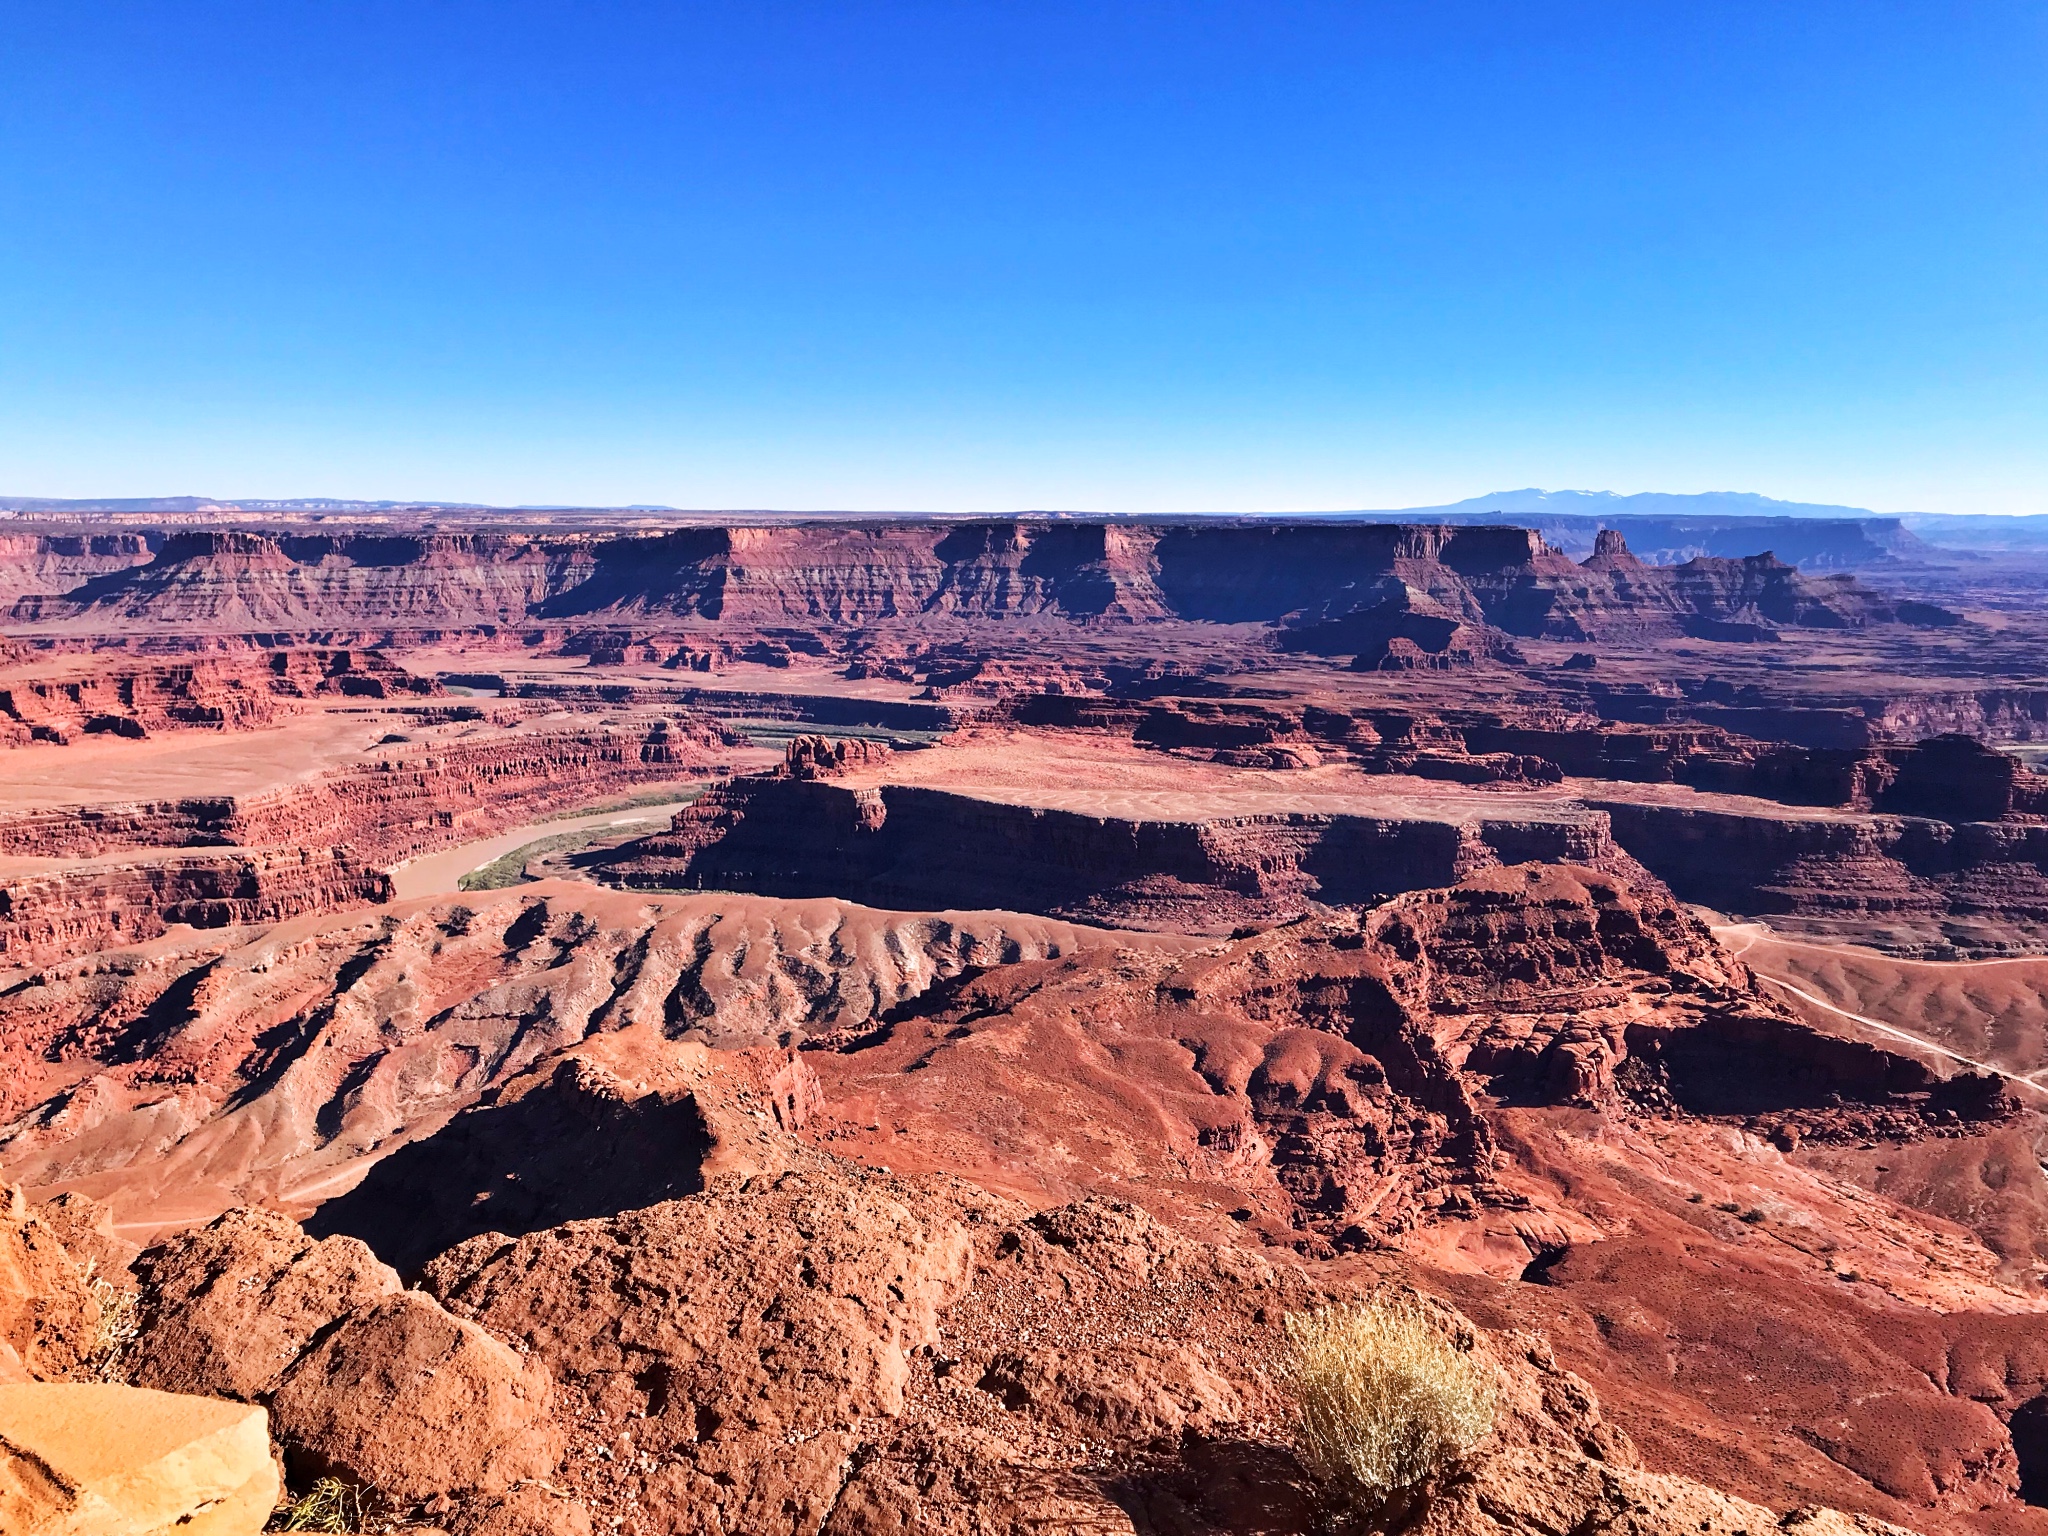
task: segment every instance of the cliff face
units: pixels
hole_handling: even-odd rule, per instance
[[[2039,952],[2042,925],[2048,924],[2048,822],[1951,822],[1923,817],[1806,814],[1777,817],[1688,806],[1596,799],[1591,802],[1611,816],[1616,839],[1684,899],[1738,914],[1769,917],[1784,928],[1931,957]]]
[[[637,888],[746,890],[779,897],[847,893],[874,904],[922,909],[1001,907],[1125,925],[1182,927],[1211,932],[1297,914],[1309,903],[1367,903],[1404,890],[1447,884],[1475,868],[1539,857],[1640,872],[1612,840],[1604,816],[1563,810],[1547,818],[1478,817],[1471,820],[1299,813],[1154,820],[1096,816],[908,785],[861,788],[775,776],[738,780],[713,790],[676,816],[673,831],[628,844],[597,864],[601,879]]]
[[[95,579],[148,563],[160,538],[138,533],[96,533],[71,535],[0,534],[0,600],[11,601],[32,595],[70,592]]]
[[[77,585],[17,599],[13,618],[28,623],[56,621],[111,629],[161,622],[199,629],[304,631],[338,627],[448,628],[521,622],[534,605],[582,576],[590,558],[581,540],[543,542],[509,535],[372,535],[294,536],[239,532],[182,532],[166,537],[148,562],[115,569]]]
[[[511,732],[476,740],[391,743],[358,763],[260,793],[40,810],[0,816],[0,853],[16,867],[0,875],[0,953],[12,964],[31,964],[80,951],[152,938],[174,923],[209,928],[247,925],[391,899],[389,867],[411,857],[640,786],[671,781],[720,768],[731,747],[724,732],[699,719],[639,725]]]
[[[264,725],[295,708],[292,701],[320,698],[392,699],[433,696],[444,691],[432,679],[415,676],[382,654],[314,647],[188,661],[102,666],[60,677],[24,677],[0,685],[0,731],[12,736],[9,746],[33,742],[63,744],[81,735],[105,733],[132,738],[175,729],[240,729]]]
[[[1580,568],[1523,529],[1380,525],[1015,522],[700,527],[649,537],[482,534],[288,536],[247,532],[174,533],[144,563],[117,564],[67,588],[63,563],[24,549],[12,582],[18,592],[46,580],[55,589],[15,599],[17,623],[116,628],[161,623],[206,631],[449,630],[540,621],[598,621],[746,630],[815,624],[876,626],[992,619],[1102,623],[1173,620],[1211,624],[1266,624],[1306,613],[1325,623],[1381,607],[1398,588],[1427,616],[1519,635],[1572,639],[1609,634],[1679,635],[1698,625],[1840,627],[1930,619],[1869,594],[1848,577],[1813,580],[1767,556],[1647,568],[1610,549]]]
[[[100,804],[0,815],[0,856],[52,859],[92,858],[132,849],[201,846],[347,846],[364,861],[389,864],[488,827],[565,808],[642,784],[669,780],[717,768],[731,748],[727,735],[707,722],[685,718],[632,727],[604,726],[512,732],[474,741],[395,742],[376,749],[366,760],[272,790],[241,796],[199,797],[135,804]]]
[[[90,860],[0,882],[0,963],[16,966],[157,938],[172,924],[211,928],[273,923],[311,912],[389,900],[390,878],[347,849],[308,847],[199,851],[147,858]]]

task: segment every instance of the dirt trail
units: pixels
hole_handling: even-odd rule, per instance
[[[1758,969],[1746,956],[1756,940],[1755,924],[1715,930],[1734,955],[1744,958],[1757,978],[1831,1014],[1876,1031],[1890,1038],[1938,1055],[1978,1071],[1994,1074],[2048,1098],[2048,1089],[2025,1075],[1961,1054],[1927,1037],[1875,1018],[1840,1007],[1815,993],[1790,981]],[[1804,948],[1822,948],[1826,946],[1800,945]]]

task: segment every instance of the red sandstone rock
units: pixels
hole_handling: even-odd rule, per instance
[[[138,1245],[120,1237],[114,1228],[112,1208],[78,1192],[66,1192],[35,1204],[34,1216],[50,1229],[76,1264],[89,1269],[91,1278],[126,1287],[132,1283],[127,1271],[139,1252]]]
[[[2039,1531],[2018,1490],[2048,1462],[2048,1382],[2027,1231],[2034,1118],[1940,1056],[1789,1018],[1647,878],[1903,947],[2027,944],[2044,789],[1998,753],[1921,738],[1959,727],[2025,738],[2048,718],[2022,606],[1958,644],[1919,631],[1945,615],[1762,559],[1647,568],[1610,537],[1579,567],[1522,530],[1022,523],[558,534],[0,538],[0,588],[39,647],[7,645],[0,742],[42,734],[17,762],[160,749],[154,733],[376,707],[402,737],[463,711],[464,740],[402,740],[276,791],[7,814],[0,851],[92,868],[8,870],[7,953],[40,966],[0,992],[0,1158],[11,1176],[118,1196],[122,1221],[181,1226],[243,1199],[391,1218],[377,1240],[411,1261],[451,1242],[510,1339],[542,1326],[566,1374],[545,1414],[487,1339],[412,1301],[320,1281],[304,1236],[248,1237],[205,1296],[157,1265],[138,1363],[164,1368],[173,1299],[208,1370],[272,1391],[266,1352],[315,1352],[342,1392],[294,1375],[304,1439],[350,1470],[375,1461],[374,1416],[450,1430],[468,1485],[488,1486],[502,1445],[573,1448],[549,1483],[426,1501],[456,1536],[643,1523],[784,1531],[1061,1528],[1305,1532],[1318,1518],[1265,1369],[1286,1310],[1402,1279],[1457,1298],[1500,1363],[1504,1416],[1492,1448],[1417,1515],[1433,1530],[1879,1528],[1795,1505],[1842,1505],[1957,1536]],[[1213,931],[1313,916],[1209,948],[1132,938],[1121,956],[1041,918],[867,915],[837,904],[544,889],[328,917],[382,862],[727,758],[699,714],[938,731],[983,710],[1034,731],[1115,739],[1075,780],[1121,787],[1136,765],[1216,786],[1201,815],[1040,816],[974,790],[908,782],[944,755],[804,748],[758,805],[721,795],[683,828],[702,880],[936,903],[1004,901]],[[1267,774],[1304,794],[1336,774],[1396,776],[1418,806],[1376,823],[1238,814],[1229,798]],[[395,707],[436,667],[501,668],[505,704]],[[822,1273],[785,1228],[791,1170],[835,1211]],[[72,1262],[119,1262],[96,1215],[45,1217]],[[974,1252],[931,1296],[903,1283],[957,1232]],[[452,1385],[378,1362],[446,1348],[468,1362]],[[15,1284],[33,1312],[69,1283],[56,1267]],[[415,1458],[376,1471],[415,1495],[441,1478]],[[935,1175],[962,1172],[1049,1209],[1031,1212]],[[1460,821],[1431,807],[1453,789],[1491,806]],[[711,669],[762,668],[737,688],[697,687]],[[216,1293],[230,1273],[263,1303],[241,1312]],[[849,1171],[806,1140],[902,1173]],[[729,1237],[745,1275],[696,1250]],[[521,724],[542,707],[606,718]],[[1599,868],[1502,871],[1529,857]]]
[[[101,1310],[79,1264],[62,1245],[54,1228],[29,1206],[18,1186],[0,1186],[0,1382],[82,1380],[91,1362]]]
[[[476,1325],[452,1316],[417,1292],[400,1292],[381,1302],[353,1312],[287,1370],[271,1401],[274,1430],[304,1475],[336,1475],[374,1488],[404,1507],[449,1494],[501,1493],[523,1480],[547,1478],[562,1458],[563,1434],[551,1418],[554,1388],[542,1362],[522,1358]]]
[[[145,1254],[137,1265],[143,1288],[142,1326],[127,1359],[130,1376],[137,1384],[177,1392],[268,1402],[284,1375],[334,1322],[361,1309],[372,1308],[400,1291],[398,1277],[360,1242],[344,1236],[313,1242],[290,1220],[270,1213],[245,1209],[232,1211]]]
[[[823,736],[801,736],[792,740],[786,750],[784,772],[792,779],[807,780],[830,777],[856,767],[872,767],[886,762],[893,752],[887,744],[855,738],[830,738]]]

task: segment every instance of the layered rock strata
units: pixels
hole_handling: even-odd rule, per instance
[[[17,624],[114,629],[161,623],[198,630],[434,629],[571,620],[736,628],[974,621],[1269,623],[1300,614],[1308,624],[1388,629],[1364,637],[1367,649],[1394,641],[1417,655],[1444,654],[1433,629],[1445,624],[1564,639],[1793,626],[1831,628],[1952,621],[1938,610],[1881,599],[1845,576],[1812,579],[1766,554],[1733,561],[1702,556],[1677,567],[1644,567],[1615,543],[1578,566],[1521,528],[1457,526],[1095,523],[1050,521],[942,524],[905,522],[687,528],[647,538],[486,534],[300,536],[249,532],[179,532],[163,539],[146,562],[106,571],[66,591],[16,598]]]
[[[35,742],[63,745],[81,736],[103,733],[137,740],[160,731],[186,729],[242,729],[266,725],[304,700],[341,698],[375,700],[432,696],[442,691],[434,679],[416,676],[379,653],[297,648],[240,657],[98,668],[68,675],[18,677],[0,685],[0,742],[12,747]]]
[[[994,906],[1119,925],[1215,930],[1297,914],[1310,903],[1364,905],[1401,891],[1451,883],[1474,868],[1541,857],[1640,873],[1612,839],[1604,816],[1561,806],[1538,817],[1289,813],[1150,820],[1099,816],[911,785],[852,787],[784,775],[732,781],[677,814],[672,831],[627,844],[595,864],[601,879],[639,889],[738,889],[794,898],[838,890],[881,905],[911,908]]]

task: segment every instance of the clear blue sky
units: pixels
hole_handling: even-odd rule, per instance
[[[2048,511],[2048,6],[2037,0],[1944,4],[1616,0],[1612,3],[1220,4],[324,3],[74,3],[9,6],[0,58],[0,493],[417,497],[719,506],[1184,509],[1398,506],[1521,486],[1747,491],[1892,509]]]

